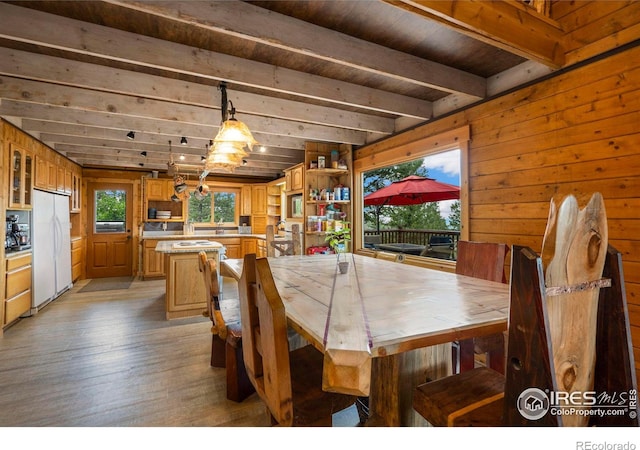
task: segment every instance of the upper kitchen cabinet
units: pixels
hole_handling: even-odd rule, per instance
[[[250,216],[252,213],[252,207],[251,202],[252,190],[250,185],[244,185],[241,189],[241,210],[240,215],[246,216]]]
[[[82,183],[81,176],[75,171],[71,172],[72,177],[71,182],[71,188],[70,211],[72,213],[77,213],[81,212],[81,187]]]
[[[146,187],[145,192],[148,200],[155,200],[164,201],[169,200],[173,192],[172,188],[173,184],[171,181],[164,179],[150,179],[148,177],[145,181],[145,185]]]
[[[9,155],[8,167],[10,168],[9,173],[9,185],[8,208],[13,209],[31,209],[32,205],[31,198],[32,194],[33,172],[33,157],[31,152],[11,144]]]
[[[175,201],[171,199],[174,192],[174,181],[170,179],[156,179],[144,178],[144,209],[146,213],[145,221],[150,222],[183,222],[186,215],[186,209],[187,201],[181,197]],[[170,217],[159,217],[158,211],[170,211]]]
[[[300,191],[304,188],[304,164],[299,164],[294,166],[289,169],[285,170],[285,188],[287,192]]]

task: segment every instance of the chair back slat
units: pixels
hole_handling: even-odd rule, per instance
[[[258,394],[268,407],[275,421],[280,425],[289,426],[293,424],[293,408],[287,327],[287,321],[284,306],[276,287],[266,258],[256,259],[255,254],[245,255],[243,270],[239,285],[243,333],[243,353],[248,375]]]
[[[259,316],[260,340],[262,345],[263,379],[265,395],[264,400],[276,421],[283,426],[291,426],[293,422],[293,405],[287,329],[287,322],[284,305],[278,292],[267,260],[263,258],[256,260],[256,300]]]
[[[256,274],[255,270],[256,254],[248,254],[244,256],[243,271],[238,284],[238,290],[240,301],[240,305],[243,341],[243,357],[249,378],[261,397],[263,396],[264,389],[258,381],[262,379],[263,374],[262,363],[262,358],[259,350],[260,340],[257,332],[259,329],[259,320],[258,311],[255,298],[256,284]]]
[[[207,296],[207,313],[213,323],[215,329],[213,334],[218,334],[222,340],[226,339],[227,333],[227,326],[223,315],[220,308],[220,293],[219,280],[216,263],[213,259],[207,259],[206,252],[202,251],[198,253],[199,265],[200,270],[203,274]]]
[[[506,278],[504,268],[508,248],[507,244],[469,241],[458,241],[458,247],[456,269],[456,274],[470,276],[487,280],[506,283]]]
[[[275,239],[276,234],[274,225],[268,225],[266,228],[266,239],[267,257],[302,255],[302,245],[301,241],[300,228],[299,224],[293,224],[291,228],[291,239]],[[278,254],[275,253],[277,249]]]

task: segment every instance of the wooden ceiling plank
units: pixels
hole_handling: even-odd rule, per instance
[[[565,54],[563,46],[565,35],[561,28],[552,24],[550,20],[534,12],[529,12],[512,2],[497,0],[493,1],[461,0],[446,1],[436,0],[384,0],[391,4],[449,26],[474,38],[529,59],[537,61],[554,68],[561,68],[565,63]]]
[[[82,62],[6,48],[0,48],[0,74],[43,82],[62,84],[75,87],[173,102],[181,104],[205,107],[220,111],[221,95],[218,87],[173,79]],[[339,109],[238,91],[233,91],[228,93],[239,114],[245,113],[364,131],[390,134],[394,132],[393,119]]]
[[[140,156],[143,151],[147,153],[147,158],[152,158],[156,157],[168,161],[169,150],[167,145],[144,145],[134,142],[123,142],[104,139],[90,139],[79,137],[44,133],[39,136],[42,141],[55,144],[63,144],[95,149],[95,151],[103,151],[126,152]],[[292,165],[299,160],[304,158],[304,153],[296,150],[286,149],[272,149],[263,153],[259,151],[249,152],[250,157],[256,159],[261,159],[285,163]],[[176,146],[171,150],[175,158],[182,154],[197,161],[202,156],[207,155],[204,149],[198,149],[186,148],[182,146]]]
[[[404,53],[300,20],[280,14],[243,2],[186,2],[180,3],[107,0],[111,3],[168,18],[265,45],[383,76],[451,93],[460,93],[483,98],[486,94],[486,80],[476,75]]]
[[[432,116],[431,102],[287,69],[267,64],[204,50],[62,17],[0,2],[0,37],[21,42],[112,60],[220,81],[227,81],[248,86],[381,112],[427,119]]]
[[[126,139],[126,134],[129,130],[75,124],[33,119],[24,119],[21,126],[25,131],[33,133],[46,133],[64,136],[83,136],[89,138],[102,138],[117,141]],[[263,145],[268,148],[273,147],[295,151],[305,151],[304,139],[284,137],[259,133],[254,133],[254,137]],[[169,139],[177,142],[178,137],[174,135],[162,134],[133,130],[136,134],[135,142],[143,144],[167,145]],[[187,135],[190,147],[203,148],[208,144],[209,139]],[[209,137],[214,138],[215,133]]]
[[[0,76],[0,97],[18,102],[22,101],[79,110],[141,118],[153,119],[159,122],[179,122],[197,125],[215,122],[212,109],[189,105],[172,104],[168,102],[116,94],[35,81],[21,80],[6,76]],[[348,143],[358,145],[364,144],[366,136],[364,132],[266,117],[244,114],[237,117],[252,130],[264,133],[298,137],[307,139]]]

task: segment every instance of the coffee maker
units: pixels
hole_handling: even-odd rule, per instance
[[[31,248],[30,239],[30,228],[28,223],[18,223],[19,217],[18,215],[7,215],[6,219],[5,250],[11,252],[25,250]]]

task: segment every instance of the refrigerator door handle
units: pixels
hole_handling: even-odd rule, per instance
[[[54,244],[54,255],[58,254],[60,250],[60,242],[59,244],[61,233],[61,225],[59,220],[58,217],[54,216],[53,224],[54,230],[54,237],[55,235]]]

